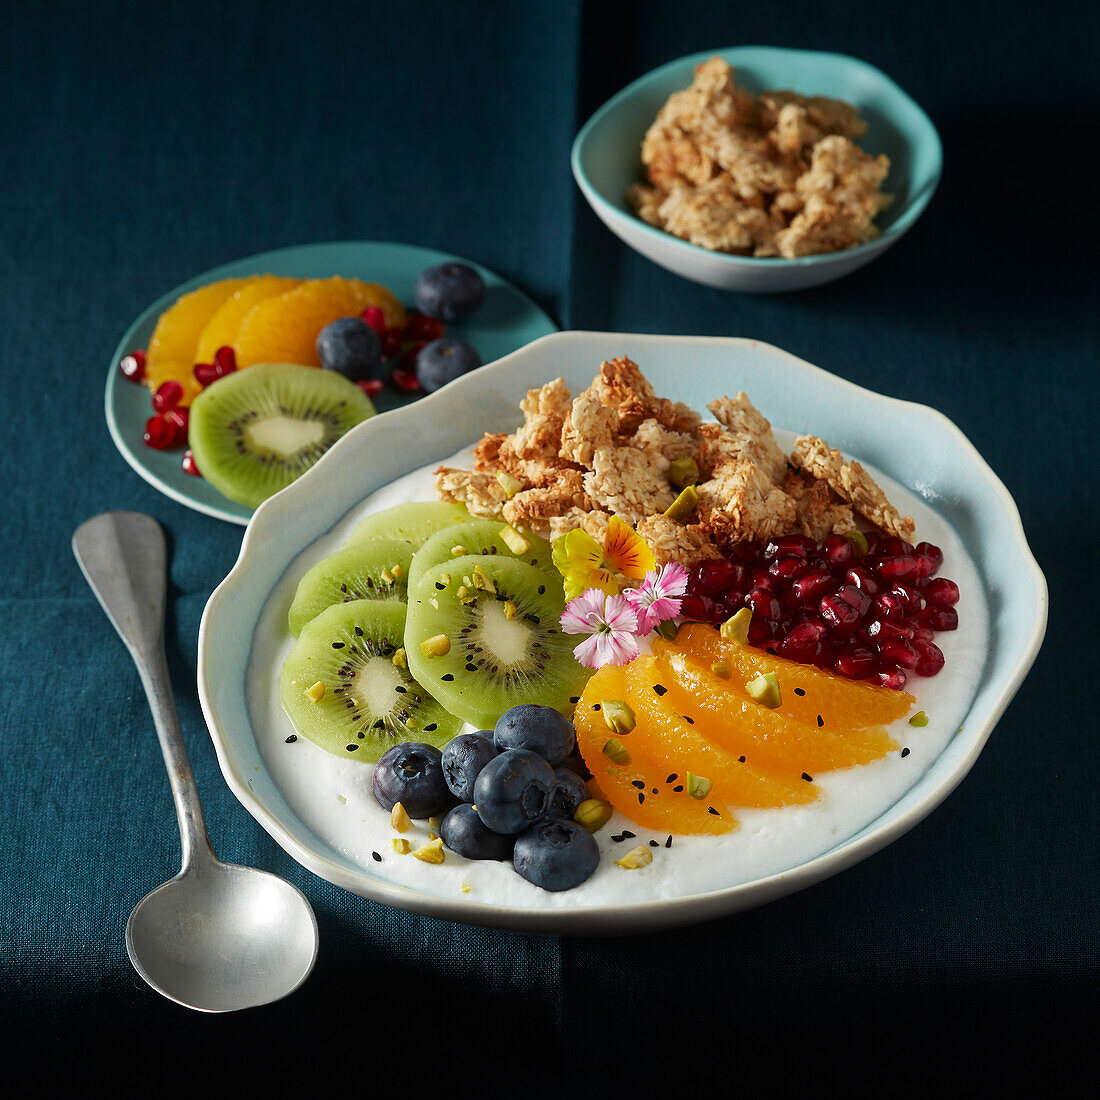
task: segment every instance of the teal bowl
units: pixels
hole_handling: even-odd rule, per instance
[[[636,80],[599,108],[576,135],[570,160],[577,184],[599,218],[624,242],[654,262],[690,280],[723,289],[753,292],[774,292],[801,289],[832,281],[870,262],[897,241],[916,221],[935,192],[942,170],[942,148],[938,132],[924,111],[892,80],[875,67],[854,58],[835,53],[767,47],[747,46],[696,53],[669,63]],[[771,89],[792,89],[805,95],[825,95],[856,104],[869,126],[860,146],[874,155],[886,153],[892,165],[884,187],[895,199],[876,221],[882,233],[874,241],[840,252],[789,259],[746,257],[710,251],[645,224],[628,207],[623,197],[629,186],[642,179],[640,153],[643,136],[670,94],[691,84],[694,66],[717,54],[735,67],[737,83],[756,93]]]

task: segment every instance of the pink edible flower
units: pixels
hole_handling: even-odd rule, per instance
[[[561,627],[565,633],[591,635],[573,649],[579,663],[585,667],[597,669],[606,665],[624,665],[637,657],[639,652],[637,639],[638,621],[635,611],[624,595],[607,596],[600,589],[590,588],[568,603],[561,617]]]
[[[677,563],[669,563],[655,571],[648,572],[640,586],[625,593],[625,597],[635,612],[638,620],[638,633],[644,636],[651,632],[659,623],[672,619],[680,614],[682,602],[680,598],[687,592],[688,571]]]

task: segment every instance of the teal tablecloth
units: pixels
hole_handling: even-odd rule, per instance
[[[45,1095],[63,1079],[148,1079],[163,1091],[186,1075],[184,1053],[200,1048],[210,1083],[228,1066],[280,1066],[288,1085],[303,1066],[343,1064],[378,1095],[411,1095],[426,1072],[444,1073],[448,1089],[480,1095],[501,1075],[525,1095],[669,1078],[680,1094],[705,1094],[715,1064],[730,1095],[818,1091],[835,1075],[882,1095],[959,1079],[982,1091],[1005,1070],[1018,1085],[1065,1086],[1087,1064],[1084,1019],[1097,997],[1096,422],[1097,401],[1096,228],[1091,164],[1098,102],[1096,6],[785,4],[193,4],[14,4],[0,12],[0,337],[3,343],[0,446],[7,505],[0,526],[0,999],[5,1067],[32,1065]],[[205,599],[235,561],[242,530],[181,508],[138,479],[110,444],[101,407],[109,354],[131,319],[168,288],[218,263],[277,246],[349,238],[402,240],[465,254],[517,281],[568,327],[760,337],[873,389],[937,406],[963,428],[1012,491],[1051,589],[1050,633],[1036,666],[961,789],[912,833],[842,876],[757,911],[675,933],[612,941],[516,935],[448,925],[370,904],[312,877],[285,856],[231,796],[219,773],[195,695],[196,634]],[[943,134],[946,169],[939,194],[912,233],[871,267],[821,290],[764,298],[730,295],[684,282],[624,249],[590,214],[569,177],[568,148],[579,125],[605,97],[653,66],[688,52],[743,42],[831,49],[864,57],[894,77],[929,113]],[[178,867],[178,845],[163,768],[135,673],[74,565],[68,539],[78,521],[109,507],[148,511],[168,530],[172,555],[167,646],[184,728],[219,854],[283,873],[303,888],[317,909],[323,942],[316,974],[292,1000],[241,1016],[202,1019],[159,999],[131,971],[121,937],[131,904]]]

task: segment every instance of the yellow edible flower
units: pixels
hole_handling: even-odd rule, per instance
[[[564,578],[564,594],[567,601],[574,599],[588,589],[595,588],[612,597],[620,592],[619,576],[640,580],[656,565],[655,557],[646,543],[628,523],[618,516],[613,516],[609,522],[603,546],[580,527],[554,540],[551,559]]]

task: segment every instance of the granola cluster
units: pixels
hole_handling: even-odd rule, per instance
[[[878,232],[873,219],[891,200],[880,188],[889,170],[888,157],[865,154],[854,141],[868,129],[854,106],[822,96],[807,97],[791,91],[767,91],[757,97],[734,84],[734,70],[717,56],[697,66],[692,86],[671,96],[647,132],[641,151],[648,182],[631,187],[626,198],[643,221],[707,249],[745,255],[793,257],[843,250],[873,239]]]
[[[602,363],[593,383],[574,399],[561,378],[529,392],[521,404],[526,420],[513,434],[486,434],[474,450],[474,470],[446,467],[435,470],[437,492],[443,501],[463,503],[473,515],[498,518],[554,539],[579,526],[601,541],[611,516],[618,515],[635,526],[661,563],[676,561],[688,565],[717,558],[741,541],[765,540],[781,534],[800,533],[819,541],[829,534],[857,530],[857,514],[869,525],[910,540],[915,530],[912,517],[902,517],[863,468],[813,436],[800,436],[789,456],[778,445],[770,425],[743,392],[708,403],[715,423],[703,423],[691,408],[657,396],[634,362],[624,357]],[[697,504],[687,515],[667,515],[679,491],[670,482],[671,463],[692,458],[698,467]]]

